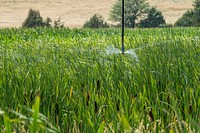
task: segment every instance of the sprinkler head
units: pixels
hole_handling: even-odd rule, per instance
[[[124,56],[124,47],[122,45],[122,53]]]

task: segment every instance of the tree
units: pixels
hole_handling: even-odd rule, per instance
[[[194,26],[200,26],[200,0],[195,0],[193,5],[194,7],[194,9],[189,10],[183,14],[183,16],[176,21],[175,26],[181,26],[185,27]]]
[[[149,7],[148,2],[147,4],[146,0],[125,0],[125,26],[130,28],[134,28],[136,23],[136,19],[137,20],[144,15],[147,11]],[[120,22],[121,24],[121,20],[122,4],[121,0],[118,0],[114,5],[111,11],[110,17],[111,19],[112,20],[116,22]]]
[[[61,18],[59,16],[59,19],[54,21],[54,25],[53,26],[52,21],[48,16],[44,22],[43,19],[40,15],[40,12],[39,11],[30,9],[27,17],[25,21],[23,22],[22,27],[29,28],[41,27],[50,28],[65,28],[64,25],[64,24],[65,23],[61,22]]]
[[[39,11],[34,10],[30,9],[28,15],[28,16],[24,22],[23,21],[22,27],[29,27],[27,28],[39,27],[37,26],[41,27],[45,26],[45,22],[44,24],[43,19],[40,15]]]
[[[180,18],[175,22],[175,26],[187,27],[194,26],[195,26],[195,20],[194,11],[192,10],[188,10],[188,11],[184,13],[182,17]]]
[[[159,11],[154,7],[152,8],[148,11],[147,18],[143,20],[141,20],[139,25],[142,27],[157,27],[161,25],[165,25],[166,24],[165,21],[164,16],[163,16],[161,11]]]
[[[95,14],[93,17],[92,16],[88,22],[87,20],[83,27],[86,28],[108,28],[109,26],[104,20],[102,16],[98,14]]]
[[[200,0],[195,0],[194,3],[193,7],[194,5],[194,13],[196,24],[194,25],[199,26],[200,26]]]

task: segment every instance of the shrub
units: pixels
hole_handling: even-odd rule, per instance
[[[108,28],[109,26],[104,20],[102,16],[98,14],[96,14],[92,17],[91,17],[89,21],[86,21],[83,27],[84,28]]]
[[[28,15],[28,16],[24,22],[23,21],[22,27],[32,28],[37,27],[44,27],[45,25],[44,21],[43,23],[43,19],[40,15],[40,12],[39,11],[30,9]]]
[[[52,21],[48,16],[47,18],[44,22],[45,27],[52,27],[52,24],[51,26]]]
[[[190,10],[189,10],[183,14],[183,16],[176,21],[175,26],[189,27],[192,26],[200,26],[200,0],[195,0],[193,5],[194,7],[194,9]]]
[[[47,18],[44,22],[43,19],[40,15],[40,12],[39,11],[30,9],[28,15],[28,16],[24,22],[23,21],[22,27],[29,28],[42,27],[51,28],[49,27],[58,28],[64,28],[64,25],[60,18],[59,19],[54,21],[54,25],[52,25],[52,21],[48,16]]]
[[[200,0],[195,0],[194,3],[193,7],[194,5],[194,14],[195,18],[194,16],[195,19],[196,24],[195,22],[196,27],[197,26],[200,26]]]
[[[62,21],[61,23],[61,18],[59,16],[58,20],[55,20],[54,23],[54,28],[64,28],[64,25]]]
[[[183,14],[183,16],[176,21],[175,26],[188,27],[196,25],[195,24],[195,20],[194,11],[192,10],[188,10],[187,12]]]
[[[147,27],[157,27],[162,26],[166,24],[165,21],[164,16],[163,16],[161,11],[159,11],[154,7],[150,9],[147,15],[147,18],[143,20],[141,20],[139,26],[142,27],[146,28]]]

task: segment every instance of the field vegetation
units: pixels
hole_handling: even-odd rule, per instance
[[[132,49],[137,54],[138,60],[131,54],[109,54],[110,46],[121,49],[120,29],[100,29],[96,30],[82,29],[48,29],[36,28],[34,29],[0,29],[0,36],[0,131],[9,133],[14,132],[95,132],[101,133],[106,132],[195,132],[200,131],[200,42],[200,28],[185,28],[143,29],[126,29],[125,40],[125,51]]]

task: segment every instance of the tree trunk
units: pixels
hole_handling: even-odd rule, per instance
[[[131,21],[131,28],[135,28],[135,19]]]

